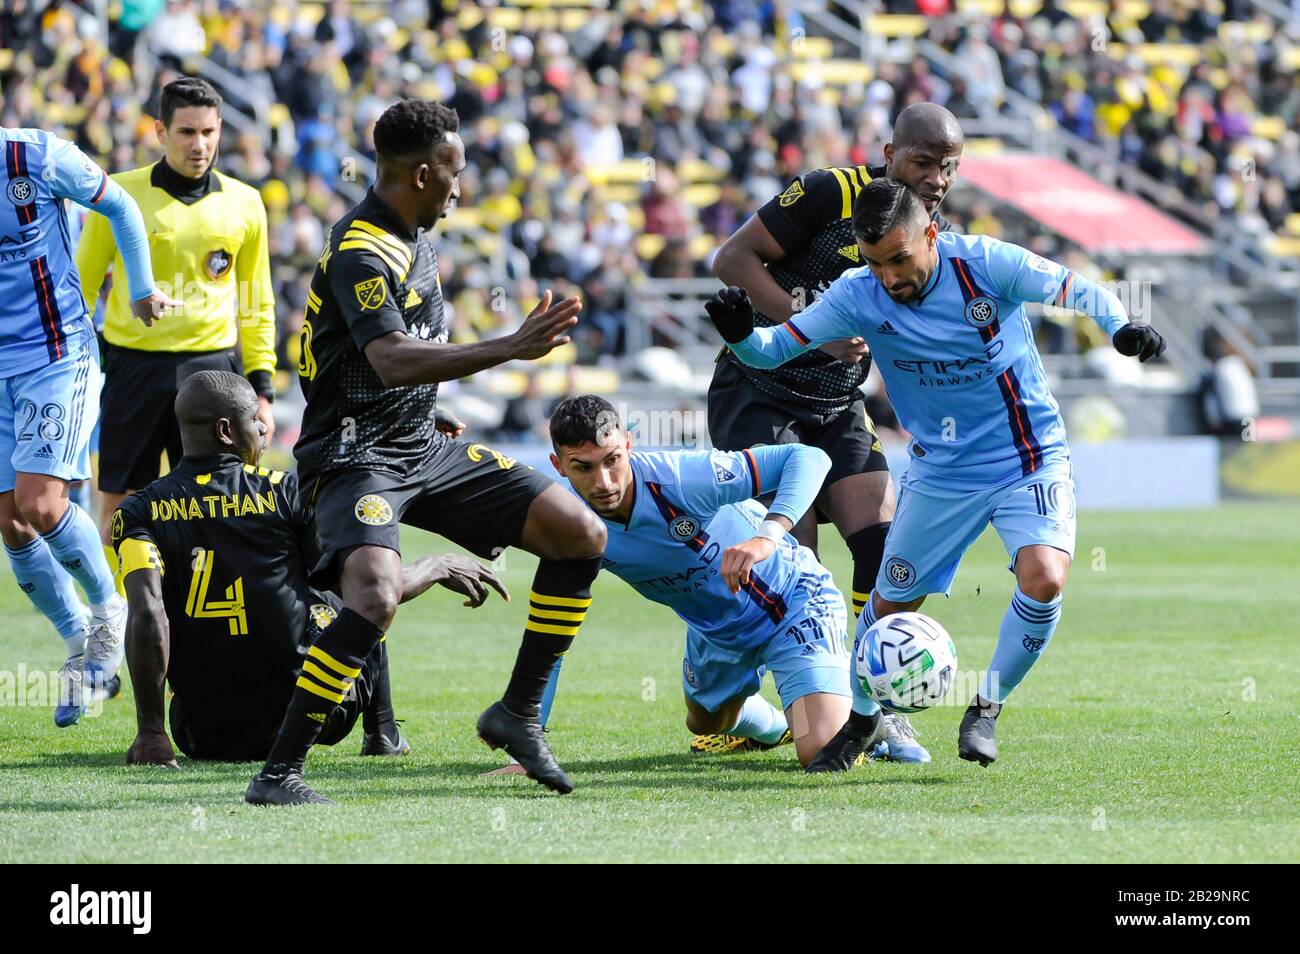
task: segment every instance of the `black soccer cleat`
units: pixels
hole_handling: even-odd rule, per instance
[[[395,726],[393,730],[394,735],[390,737],[382,731],[374,733],[364,733],[362,746],[359,755],[364,756],[402,756],[409,755],[412,751],[411,746],[402,735],[400,729]]]
[[[997,748],[995,738],[995,722],[1002,708],[1000,703],[983,702],[978,694],[963,715],[959,730],[958,753],[960,758],[969,761],[978,761],[982,767],[987,767],[997,759]]]
[[[478,718],[477,731],[481,740],[494,749],[502,748],[523,767],[528,777],[561,794],[569,794],[573,789],[573,784],[556,760],[545,739],[542,726],[536,721],[529,721],[508,711],[502,701],[497,701]]]
[[[263,770],[252,779],[245,793],[245,802],[257,805],[275,805],[332,804],[331,800],[319,794],[306,784],[299,772],[291,770],[281,773],[271,773]]]
[[[868,753],[872,752],[877,744],[885,740],[887,732],[881,712],[871,716],[862,716],[856,713],[851,713],[848,721],[811,761],[806,769],[806,773],[838,772],[847,771],[866,760]]]

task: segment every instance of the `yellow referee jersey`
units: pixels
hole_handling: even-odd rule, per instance
[[[104,331],[105,340],[116,346],[154,352],[192,352],[225,349],[241,343],[245,375],[258,371],[273,372],[276,366],[274,303],[270,269],[265,208],[257,190],[212,169],[210,189],[197,200],[183,202],[161,187],[152,165],[111,176],[138,203],[149,238],[154,278],[161,291],[186,304],[148,327],[132,316],[126,281],[115,281],[108,297]],[[93,310],[110,262],[117,277],[126,274],[107,218],[89,215],[77,249],[76,260],[88,309]]]

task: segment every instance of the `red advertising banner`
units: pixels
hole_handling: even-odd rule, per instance
[[[992,156],[972,156],[962,160],[959,180],[969,183],[1041,222],[1046,227],[1091,252],[1132,252],[1192,254],[1205,250],[1205,238],[1140,198],[1115,190],[1062,160],[1025,154],[1010,153]]]

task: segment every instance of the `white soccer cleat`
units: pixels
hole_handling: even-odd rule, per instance
[[[124,641],[127,618],[127,602],[116,592],[104,606],[104,613],[93,613],[88,625],[85,656],[85,667],[88,673],[106,683],[116,675],[124,660]]]
[[[83,669],[83,656],[78,654],[67,659],[58,672],[57,678],[58,696],[55,708],[54,719],[56,726],[62,728],[77,724],[90,701],[86,688],[86,681]]]

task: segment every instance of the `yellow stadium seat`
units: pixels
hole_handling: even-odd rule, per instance
[[[608,0],[505,0],[505,5],[514,7],[535,8],[582,8],[584,12],[589,9],[604,8],[608,6]]]
[[[1267,243],[1268,251],[1273,255],[1280,258],[1300,258],[1300,236],[1293,237],[1285,236],[1271,236]]]
[[[1225,43],[1230,42],[1264,43],[1273,39],[1276,31],[1276,26],[1272,22],[1256,21],[1224,21],[1219,24],[1218,31],[1218,38]]]
[[[1005,9],[1004,0],[958,0],[956,7],[960,13],[968,15],[978,15],[991,18],[1001,17]]]
[[[634,247],[639,258],[646,262],[655,258],[663,248],[666,243],[664,236],[655,234],[643,234],[636,237],[634,241]]]
[[[1295,212],[1288,215],[1285,220],[1284,227],[1287,233],[1296,236],[1300,236],[1300,212]]]
[[[617,163],[601,165],[589,165],[583,170],[587,180],[594,186],[601,186],[612,183],[624,183],[641,184],[650,180],[655,167],[651,161],[638,159],[625,159]]]
[[[1104,18],[1107,12],[1107,4],[1102,0],[1061,0],[1060,8],[1074,17],[1081,20],[1099,16]]]
[[[790,65],[790,75],[797,82],[806,82],[837,86],[844,86],[869,83],[874,77],[874,72],[870,64],[857,60],[837,59],[835,60],[796,62]]]
[[[518,32],[523,28],[525,11],[515,8],[501,7],[492,9],[488,13],[488,22],[490,26],[504,30]]]
[[[1013,16],[1022,19],[1031,17],[1039,12],[1042,4],[1040,0],[1009,0],[1008,6],[1010,11]]]
[[[689,205],[699,209],[703,209],[717,202],[721,196],[721,190],[717,185],[706,183],[701,183],[685,187],[681,192],[682,199]]]
[[[445,225],[448,230],[463,229],[473,229],[482,227],[482,215],[480,210],[470,207],[455,206],[449,212],[445,220]]]
[[[0,48],[0,70],[7,70],[12,66],[14,59],[14,50],[7,48]]]
[[[830,59],[833,55],[833,44],[829,38],[808,36],[793,37],[790,43],[791,55],[797,59]]]
[[[965,140],[963,155],[986,156],[1001,154],[1004,147],[1001,140],[990,138],[971,138]]]
[[[691,239],[688,250],[691,258],[697,261],[703,261],[714,251],[717,246],[716,240],[712,236],[705,234],[701,234]]]
[[[460,29],[464,31],[470,30],[482,23],[486,16],[485,11],[476,6],[470,5],[464,5],[460,9],[457,15],[457,24]]]
[[[1278,117],[1272,116],[1258,116],[1252,121],[1251,130],[1253,135],[1272,140],[1279,140],[1286,131],[1285,121]]]
[[[627,205],[638,204],[644,192],[644,185],[624,184],[605,184],[593,187],[598,198],[605,202],[615,202]]]
[[[1119,4],[1119,11],[1122,16],[1134,21],[1140,21],[1146,18],[1150,14],[1151,8],[1150,3],[1145,0],[1125,0]]]
[[[1283,50],[1280,55],[1280,60],[1284,66],[1293,71],[1300,71],[1300,46],[1292,46]]]
[[[695,159],[687,159],[678,164],[676,171],[679,180],[686,182],[715,182],[725,178],[725,171],[714,164]]]
[[[918,15],[881,14],[870,17],[865,24],[867,32],[873,35],[891,38],[920,36],[927,32],[928,26],[926,17]]]

